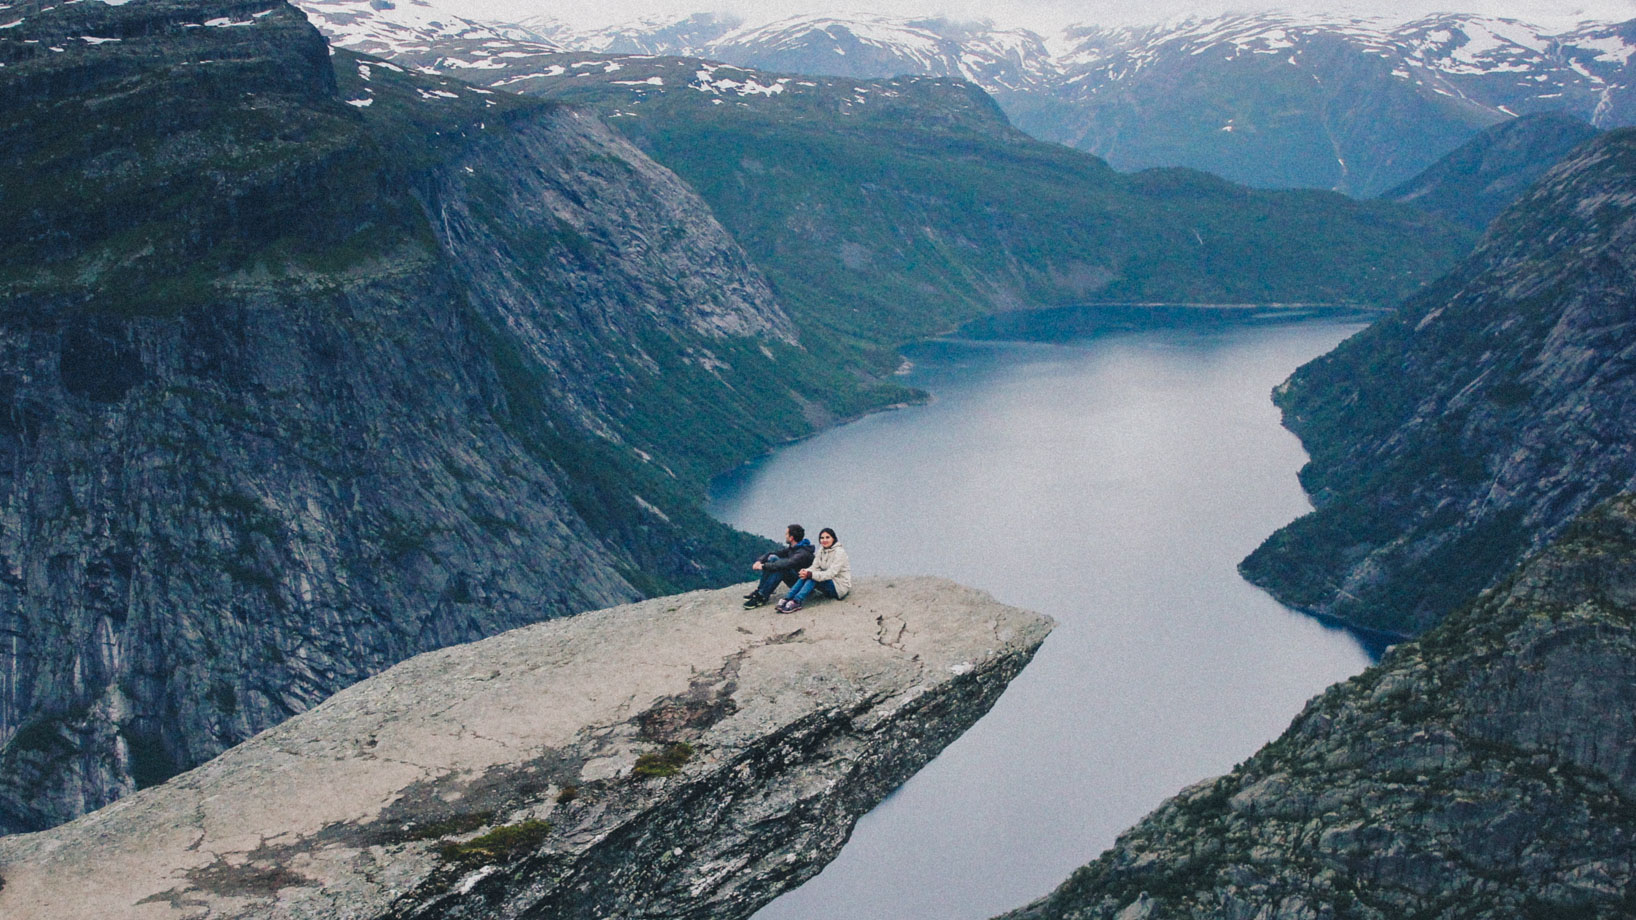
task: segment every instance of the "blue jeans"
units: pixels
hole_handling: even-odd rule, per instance
[[[765,571],[761,573],[759,585],[756,590],[763,598],[769,598],[780,583],[788,585],[796,585],[798,578],[795,571],[788,570],[784,571]]]
[[[797,581],[787,596],[787,599],[802,602],[812,593],[814,589],[832,599],[839,599],[838,592],[834,585],[833,581],[815,581],[809,577]]]

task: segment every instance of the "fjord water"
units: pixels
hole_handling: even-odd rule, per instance
[[[816,878],[761,910],[756,920],[975,920],[1014,908],[1048,892],[1162,800],[1195,781],[1224,772],[1282,731],[1310,696],[1366,667],[1371,653],[1352,635],[1286,609],[1238,577],[1234,566],[1267,535],[1309,508],[1295,476],[1305,456],[1270,402],[1269,391],[1301,363],[1330,349],[1361,326],[1355,315],[1295,321],[1242,311],[1160,311],[1170,328],[1123,330],[1139,312],[1069,310],[1012,317],[979,331],[985,339],[951,338],[916,345],[907,382],[933,394],[928,405],[872,416],[786,448],[717,482],[711,511],[734,526],[772,537],[789,522],[835,527],[861,574],[930,573],[949,577],[1057,619],[1058,628],[988,716],[862,821],[840,856]],[[847,603],[819,602],[814,615],[847,616]]]

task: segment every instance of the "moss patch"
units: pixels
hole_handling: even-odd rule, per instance
[[[661,751],[644,754],[638,757],[634,769],[636,775],[644,777],[665,777],[677,774],[681,768],[695,753],[692,746],[684,742],[679,742],[668,746]]]
[[[467,866],[476,866],[493,864],[535,849],[545,840],[552,828],[550,822],[539,820],[528,820],[517,824],[503,825],[469,841],[446,843],[438,847],[438,853],[444,860]]]

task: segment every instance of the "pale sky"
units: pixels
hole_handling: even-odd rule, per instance
[[[911,16],[942,15],[961,20],[989,19],[1002,26],[1021,26],[1048,34],[1068,24],[1124,25],[1153,23],[1189,15],[1211,15],[1233,10],[1274,8],[1274,4],[1226,0],[1008,0],[744,0],[433,0],[435,5],[471,18],[512,19],[544,14],[578,27],[598,27],[647,17],[706,11],[730,12],[756,23],[807,13],[841,13],[863,9],[876,14]],[[1462,4],[1429,0],[1344,0],[1318,5],[1309,0],[1307,8],[1334,15],[1363,15],[1405,21],[1433,12],[1476,12],[1519,19],[1549,28],[1566,29],[1583,20],[1614,21],[1636,20],[1636,0],[1487,0]]]

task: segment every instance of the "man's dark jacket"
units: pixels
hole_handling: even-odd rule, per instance
[[[815,557],[815,549],[809,540],[803,539],[797,543],[786,546],[777,551],[762,556],[763,572],[782,572],[787,571],[796,572],[809,567]]]

